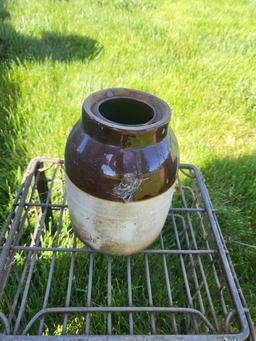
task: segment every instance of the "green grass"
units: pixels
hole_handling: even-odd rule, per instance
[[[62,0],[2,1],[0,5],[0,189],[0,217],[3,222],[28,160],[35,156],[62,157],[66,139],[71,128],[80,117],[82,100],[92,92],[106,87],[130,87],[150,92],[162,98],[172,106],[173,112],[171,123],[180,144],[181,161],[193,163],[199,167],[205,176],[209,190],[243,290],[254,319],[256,319],[256,276],[254,267],[256,263],[256,113],[256,34],[255,27],[256,7],[254,1],[190,1],[116,0],[66,1]]]

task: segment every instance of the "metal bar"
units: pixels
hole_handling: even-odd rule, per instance
[[[9,321],[11,322],[18,300],[19,296],[25,277],[28,267],[32,251],[29,246],[26,250],[24,248],[24,252],[25,251],[29,250],[29,253],[26,258],[26,262],[24,266],[20,282],[19,283],[18,288],[15,295],[11,312],[9,316]],[[31,204],[34,194],[35,191],[37,187],[38,180],[39,174],[43,171],[42,169],[38,169],[38,165],[36,165],[35,168],[35,182],[32,188],[28,204],[29,206],[33,207],[33,204]],[[18,225],[22,227],[20,228],[19,229],[19,233],[15,241],[15,244],[18,244],[20,241],[24,227],[25,220],[27,219],[30,228],[29,217],[28,215],[29,211],[26,206],[26,210],[21,223]],[[32,240],[31,244],[32,246],[34,242],[35,244],[35,241],[32,236]],[[37,233],[37,228],[36,228],[34,233],[35,237]],[[49,203],[44,205],[49,206]],[[12,246],[11,249],[15,250]],[[46,178],[45,181],[47,180]],[[25,203],[24,206],[26,205]],[[40,226],[40,221],[39,224]]]
[[[53,209],[59,209],[68,208],[68,205],[66,204],[60,204],[48,203],[50,204],[42,203],[32,203],[26,202],[28,203],[24,203],[24,207],[45,207]],[[17,204],[13,206],[18,206],[18,204]]]
[[[24,311],[28,293],[34,268],[36,260],[36,253],[34,253],[32,257],[32,259],[28,275],[21,302],[19,311],[15,325],[14,330],[14,334],[16,334],[18,330]],[[45,210],[41,218],[37,236],[36,239],[36,246],[38,246],[40,241],[40,237],[43,231],[44,223],[46,216],[47,210]],[[51,193],[56,175],[57,171],[57,167],[55,167],[52,179],[53,180],[50,187],[49,192],[47,196],[46,202],[49,202]]]
[[[33,172],[36,166],[36,162],[31,168],[32,168],[31,171],[25,179],[24,182],[24,189],[20,199],[20,201],[14,220],[11,227],[6,241],[4,247],[0,256],[0,296],[1,296],[3,288],[5,281],[1,280],[3,276],[6,276],[7,266],[6,262],[9,258],[8,257],[9,252],[12,242],[14,236],[21,217],[23,211],[23,207],[29,188],[31,182],[33,178]]]
[[[234,268],[232,263],[230,261],[229,264],[230,264],[232,273],[233,273],[234,279],[236,283],[239,294],[241,298],[242,303],[244,307],[244,310],[246,314],[248,321],[250,332],[250,337],[251,341],[256,341],[256,332],[253,321],[252,320],[251,315],[250,315],[248,307],[241,289],[239,284],[238,279],[235,272],[234,273]]]
[[[205,273],[201,259],[199,255],[197,257],[199,262],[199,266],[202,276],[203,281],[205,288],[208,300],[210,304],[210,308],[217,330],[219,329],[219,324],[217,318],[216,313],[211,295],[208,285]],[[197,243],[193,227],[192,221],[191,221],[189,213],[187,213],[188,220],[189,222],[189,226],[192,238],[193,243],[195,248],[198,249]],[[187,207],[187,203],[185,195],[183,189],[181,193],[184,206]],[[194,193],[191,188],[187,187],[190,192],[195,202],[195,198],[196,200]]]
[[[9,322],[11,325],[11,322],[14,316],[14,314],[18,300],[23,284],[27,270],[28,266],[27,261],[27,259],[23,269],[22,275],[18,284],[18,287],[12,304],[12,308],[8,317]],[[26,208],[21,221],[17,226],[18,231],[19,231],[13,243],[14,245],[19,243],[24,229],[24,225],[27,218],[29,224],[28,216],[29,210],[30,209]],[[35,181],[32,187],[30,195],[29,201],[30,203],[33,199],[34,193],[36,189],[37,176],[36,175],[35,180]],[[14,257],[15,251],[11,245],[10,249],[13,252],[9,252],[9,257],[11,261]],[[6,282],[7,280],[7,276],[5,280]],[[29,193],[29,188],[28,191]]]
[[[146,277],[147,286],[148,296],[149,306],[152,307],[153,307],[153,301],[151,285],[150,272],[149,267],[148,256],[146,253],[144,257],[145,261],[145,265]],[[151,319],[151,326],[152,334],[156,334],[156,322],[154,314],[152,314],[150,315]]]
[[[43,166],[43,162],[39,163],[36,172],[36,176],[38,173],[37,190],[39,197],[40,203],[44,204],[45,202],[46,204],[46,200],[49,189],[48,188],[48,182],[45,173],[45,169]],[[49,224],[50,220],[52,217],[52,212],[51,207],[48,207],[45,220],[45,224],[47,229],[49,228]],[[51,200],[50,198],[49,204],[51,204]]]
[[[87,248],[74,248],[52,247],[44,247],[24,246],[12,246],[11,249],[16,250],[32,251],[43,252],[47,251],[51,252],[55,251],[62,252],[74,252],[91,253],[95,253],[95,251],[91,249]],[[149,254],[196,254],[194,255],[201,254],[215,254],[217,250],[197,250],[171,249],[173,250],[167,249],[148,249],[143,251],[140,253]]]
[[[108,264],[108,271],[107,288],[107,299],[108,307],[111,307],[112,303],[112,295],[111,291],[112,287],[111,280],[111,267],[112,257],[108,256],[107,258]],[[108,313],[107,323],[108,335],[111,335],[112,333],[112,319],[111,312]]]
[[[31,203],[27,202],[29,203],[24,203],[24,207],[31,207],[29,206],[36,207],[45,207],[53,209],[68,208],[68,205],[66,204],[58,204],[50,203],[52,204],[40,203]],[[180,207],[182,208],[175,207],[174,208],[170,208],[170,211],[173,212],[187,212],[185,211],[194,212],[205,212],[205,208],[199,208],[201,207],[195,208],[186,208]],[[14,204],[13,206],[18,206],[18,204]]]
[[[53,251],[53,255],[51,260],[47,283],[45,294],[44,296],[43,309],[47,307],[49,297],[52,281],[54,269],[56,258],[56,251]],[[55,248],[58,244],[59,237],[60,235],[62,222],[64,210],[62,209],[60,212],[57,225],[57,232],[56,237],[54,243]],[[42,332],[44,324],[44,318],[41,319],[38,332],[39,336],[40,334],[41,336]],[[66,200],[65,195],[63,197],[63,203]]]
[[[11,301],[6,291],[3,291],[2,297],[1,297],[2,299],[8,307],[9,311],[8,311],[9,313],[9,317],[12,314],[15,318],[14,314],[14,310],[13,312]],[[8,318],[8,322],[10,326],[10,321]]]
[[[36,157],[32,159],[29,164],[28,168],[31,167],[30,164],[34,164],[36,161],[36,163],[41,162],[46,163],[50,163],[50,167],[53,165],[62,165],[64,164],[64,160],[60,158],[56,158],[42,157]],[[48,169],[49,167],[45,167],[45,169]]]
[[[219,329],[219,325],[216,314],[212,299],[208,285],[203,265],[200,256],[197,256],[199,267],[201,273],[204,286],[208,300],[210,310],[214,320],[217,331]],[[191,219],[189,213],[186,213],[187,221],[188,219],[188,224],[190,231],[192,239],[193,244],[196,250],[197,249],[198,249],[194,231]],[[187,203],[184,191],[181,184],[180,178],[178,176],[178,182],[184,208],[185,207],[187,207]],[[195,200],[195,197],[192,191],[189,188],[191,195],[192,193],[193,200]]]
[[[181,267],[182,273],[184,279],[184,283],[187,295],[189,307],[193,308],[193,300],[191,294],[189,283],[186,270],[185,265],[184,259],[182,253],[179,258],[180,258]],[[172,218],[173,226],[176,240],[176,244],[180,250],[181,246],[179,238],[178,231],[174,215],[172,213]],[[199,331],[198,324],[195,318],[193,318],[193,321],[196,333],[200,332]]]
[[[225,322],[225,328],[227,333],[230,333],[230,324],[232,320],[236,314],[236,312],[234,309],[232,310],[227,314]]]
[[[11,211],[8,215],[4,225],[2,229],[1,228],[0,240],[0,244],[1,244],[5,234],[8,228],[11,221],[14,217],[15,207],[18,206],[19,206],[19,204],[18,202],[22,193],[24,185],[24,183],[22,183],[19,188],[16,196],[14,200],[14,202],[12,206]]]
[[[204,212],[206,211],[205,208],[187,208],[183,207],[181,208],[170,208],[169,212]]]
[[[91,252],[90,257],[89,272],[88,279],[87,296],[87,307],[90,307],[91,303],[92,284],[93,274],[93,268],[94,254],[92,253]],[[86,316],[86,327],[85,331],[86,335],[89,335],[90,333],[90,314],[87,313]]]
[[[198,296],[198,298],[200,309],[201,310],[204,315],[205,313],[205,309],[201,293],[199,283],[197,274],[196,269],[196,265],[194,261],[193,257],[190,253],[189,256],[189,258],[191,266],[193,279],[194,281],[196,292]],[[191,250],[191,247],[187,230],[186,224],[184,218],[181,216],[176,214],[175,217],[179,217],[181,219],[183,228],[183,231],[185,238],[186,243],[189,249],[190,248]],[[193,297],[192,298],[193,300]]]
[[[30,251],[29,251],[27,256],[26,254],[26,260],[23,269],[19,284],[17,289],[15,295],[12,305],[12,312],[10,313],[8,318],[10,323],[15,316],[14,317],[14,312],[16,308],[23,286],[26,276],[28,269],[32,251]],[[30,243],[34,243],[33,239]],[[10,248],[14,250],[12,247]]]
[[[196,271],[196,263],[195,263],[192,255],[190,254],[189,253],[190,265],[191,263],[192,274],[195,286],[196,293],[193,295],[192,300],[197,296],[198,296],[198,298],[200,309],[205,316],[205,308],[201,293],[200,287],[197,274]],[[186,243],[189,248],[191,248],[191,245],[187,231],[187,227],[184,219],[183,216],[176,214],[175,217],[177,217],[181,219],[183,228],[183,231],[185,238]]]
[[[16,308],[19,298],[26,276],[29,265],[30,259],[32,252],[33,251],[29,251],[28,255],[26,255],[26,260],[25,264],[23,268],[21,279],[18,287],[16,291],[15,297],[12,306],[12,311],[10,315],[9,316],[9,321],[11,324],[11,321],[14,316],[13,314]],[[35,192],[37,183],[38,175],[36,175],[35,178],[35,182],[32,188],[30,197],[29,202],[31,202],[33,198],[34,192]],[[19,242],[21,238],[24,226],[24,222],[22,222],[20,230],[18,235],[15,241],[15,244]],[[34,233],[34,237],[32,236],[31,245],[36,242],[34,238],[37,234],[38,233],[38,229],[40,225],[40,220],[38,220],[38,223],[35,228]],[[27,218],[30,227],[29,219],[28,218],[28,214],[29,210],[27,209],[25,213],[25,218]],[[16,321],[17,323],[17,318]]]
[[[21,274],[20,282],[16,291],[12,306],[12,310],[8,317],[9,321],[10,324],[14,316],[14,312],[16,308],[22,288],[24,283],[28,268],[32,251],[29,250],[28,256],[27,254],[26,257],[26,261],[23,268],[22,275]],[[14,244],[18,244],[20,241],[24,228],[25,219],[27,219],[30,228],[29,215],[28,217],[29,209],[26,209],[25,213],[23,217],[23,221],[18,225],[22,227],[19,230],[18,236],[15,240]],[[35,181],[32,187],[30,196],[29,201],[30,203],[33,199],[33,197],[36,189],[38,177],[38,172],[35,176]],[[36,235],[38,231],[38,228],[40,224],[40,222],[39,221],[35,228],[34,233]],[[35,243],[35,240],[33,240],[33,235],[30,247]],[[14,246],[11,246],[11,250],[15,251],[15,250]],[[35,170],[38,169],[36,165]],[[14,256],[14,253],[12,253],[12,256]]]
[[[69,273],[68,282],[67,293],[66,298],[65,307],[69,307],[70,303],[71,292],[72,288],[72,283],[74,268],[74,260],[75,254],[76,253],[72,252],[71,257]],[[65,334],[68,320],[68,314],[65,314],[64,317],[63,323],[62,334]],[[76,245],[76,236],[74,236],[73,247],[77,246]]]
[[[191,165],[187,164],[180,164],[178,167],[180,172],[184,174],[186,176],[193,179],[195,176],[191,175],[191,172],[187,173],[185,170],[187,167],[190,171],[192,170],[188,167]]]
[[[241,333],[244,337],[245,340],[248,336],[250,331],[248,323],[243,307],[237,288],[235,282],[224,247],[222,240],[222,236],[220,235],[219,230],[214,215],[214,213],[211,208],[211,203],[203,178],[201,174],[197,168],[193,166],[193,168],[197,177],[202,195],[211,224],[212,229],[217,245],[222,263],[223,268],[225,272],[225,276],[232,299],[235,305],[238,312],[238,317],[240,321],[242,329]]]
[[[251,341],[256,341],[256,331],[254,327],[254,323],[253,322],[250,314],[248,308],[246,301],[240,286],[239,281],[237,276],[232,262],[229,254],[228,253],[227,257],[230,268],[236,285],[241,301],[245,311],[249,326],[250,332],[250,337]],[[219,230],[220,235],[222,236],[224,249],[226,249],[226,246],[225,241],[222,235],[222,233],[218,224],[217,218],[216,217],[214,213],[215,220]]]
[[[224,315],[227,315],[228,313],[224,297],[222,293],[222,288],[221,286],[219,277],[216,269],[215,262],[214,258],[213,258],[212,254],[208,254],[208,255],[210,262],[214,279],[215,280],[218,291],[218,293],[220,296],[220,301]],[[202,214],[199,211],[197,214],[199,217],[200,222],[200,226],[202,230],[203,235],[206,235],[206,230],[204,226]],[[210,249],[210,246],[208,241],[205,237],[205,242],[207,249]]]
[[[127,259],[127,274],[128,292],[128,302],[130,308],[132,305],[132,285],[131,268],[131,256],[128,256]],[[129,329],[130,335],[133,335],[133,316],[131,312],[129,314]]]
[[[222,293],[222,287],[221,287],[219,278],[217,273],[213,256],[210,254],[208,255],[210,262],[211,266],[213,275],[218,291],[218,293],[220,297],[220,301],[225,317],[228,313],[224,297]],[[197,212],[197,217],[198,215],[200,223],[199,227],[200,227],[204,236],[206,236],[206,230],[204,226],[202,214],[201,212]],[[192,196],[195,203],[196,205],[197,198],[194,192],[191,188],[188,188]],[[210,248],[209,242],[207,238],[204,238],[205,244],[207,249],[211,249]],[[194,233],[193,232],[194,245],[195,243],[197,249],[197,244],[196,239]],[[218,323],[219,322],[215,321],[217,327],[218,329]],[[198,186],[195,186],[193,182],[193,184],[196,190]],[[213,313],[214,313],[215,316],[215,310]]]
[[[11,335],[7,335],[3,336],[0,335],[0,341],[24,341],[22,340],[31,341],[109,341],[108,336],[104,335],[94,335],[89,337],[74,335],[68,335],[65,339],[61,336],[54,335],[54,336],[34,336],[19,337]],[[209,337],[211,341],[234,341],[234,335],[235,334],[218,334],[212,335],[204,334],[206,335],[200,334],[202,335],[179,335],[178,338],[179,341],[209,341]],[[141,335],[136,337],[135,341],[155,341],[156,337],[155,335]],[[163,341],[177,341],[177,335],[161,335],[157,336],[157,339]],[[111,341],[128,341],[127,335],[111,335]],[[243,336],[239,332],[235,337],[237,338],[235,341],[241,341]]]
[[[29,322],[23,331],[21,335],[25,335],[36,321],[44,315],[52,313],[70,314],[79,313],[113,313],[117,312],[124,313],[130,312],[135,313],[167,313],[190,314],[198,316],[208,327],[214,333],[214,328],[205,316],[199,311],[195,309],[190,308],[172,307],[118,307],[111,306],[113,307],[107,306],[109,307],[60,307],[46,308],[41,310],[33,316],[33,317]]]
[[[167,264],[166,256],[164,254],[162,255],[165,278],[166,285],[168,298],[168,302],[170,306],[173,306],[173,302],[171,289],[170,282],[170,278],[168,269]],[[172,314],[171,317],[171,321],[172,327],[175,333],[178,334],[177,324],[176,320],[175,315]],[[164,248],[164,243],[162,233],[160,233],[160,242],[161,248],[165,249]]]
[[[5,332],[6,334],[10,334],[10,325],[8,320],[6,316],[6,315],[1,312],[0,313],[0,319],[3,323],[5,328]]]

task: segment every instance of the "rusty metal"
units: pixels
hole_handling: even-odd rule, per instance
[[[213,341],[222,340],[246,340],[248,336],[252,340],[256,340],[251,318],[234,269],[202,176],[196,167],[188,164],[180,165],[177,189],[167,223],[158,239],[150,248],[139,254],[127,257],[113,257],[100,255],[82,244],[72,232],[65,196],[65,185],[63,160],[58,159],[36,158],[30,163],[14,201],[12,209],[0,234],[0,298],[0,340],[89,340],[106,340],[110,337],[115,340],[155,340],[156,335],[163,341],[180,339],[184,341],[189,340]],[[86,278],[81,283],[75,281],[82,276],[83,263]],[[58,283],[57,269],[61,269],[61,278]],[[56,285],[61,297],[56,296]],[[104,290],[104,295],[97,291]],[[55,294],[51,293],[55,287]]]

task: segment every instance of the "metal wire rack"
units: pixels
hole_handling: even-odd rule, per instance
[[[13,203],[12,209],[0,234],[0,244],[1,248],[0,267],[0,340],[42,339],[95,340],[178,340],[234,340],[245,340],[248,336],[255,341],[251,319],[227,250],[202,175],[195,166],[187,164],[180,165],[176,191],[166,224],[159,238],[150,248],[139,254],[127,257],[112,257],[98,254],[80,242],[73,233],[65,197],[65,178],[63,161],[59,159],[36,158],[31,161]]]

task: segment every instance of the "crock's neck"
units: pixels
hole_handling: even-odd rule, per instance
[[[159,142],[167,135],[170,116],[170,108],[166,103],[157,97],[137,90],[114,88],[99,91],[88,96],[83,104],[82,113],[82,122],[84,129],[89,136],[103,143],[115,145],[122,147],[144,147]]]

